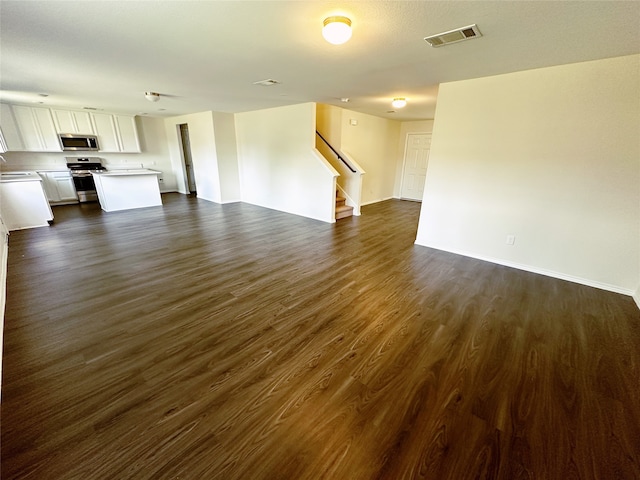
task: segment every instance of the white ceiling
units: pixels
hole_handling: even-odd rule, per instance
[[[316,102],[337,105],[374,115],[405,120],[433,118],[439,83],[549,66],[640,53],[640,2],[604,1],[367,1],[349,2],[301,1],[1,1],[0,6],[0,100],[77,108],[91,107],[113,112],[167,116],[204,111],[238,112],[304,102]],[[331,14],[344,14],[353,20],[353,38],[341,47],[326,43],[321,36],[322,20]],[[484,37],[439,48],[429,47],[423,37],[476,23]],[[409,106],[389,114],[391,100],[398,95],[408,98]],[[155,104],[144,99],[145,90],[166,94]],[[265,88],[251,83],[271,77],[281,84]],[[341,103],[341,97],[351,98],[348,104]]]

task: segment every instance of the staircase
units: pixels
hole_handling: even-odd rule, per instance
[[[337,220],[352,216],[353,214],[353,207],[345,205],[346,198],[339,195],[338,189],[336,192],[336,196],[335,219]]]

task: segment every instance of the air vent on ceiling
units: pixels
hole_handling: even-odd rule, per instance
[[[468,26],[426,37],[423,39],[433,47],[438,47],[483,36],[482,35],[476,24]]]
[[[264,80],[253,82],[254,85],[266,86],[270,86],[281,83],[276,80],[270,79],[266,79]]]

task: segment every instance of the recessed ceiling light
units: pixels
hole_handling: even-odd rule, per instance
[[[400,97],[398,98],[394,98],[392,102],[392,106],[395,108],[404,108],[402,107],[406,106],[407,102],[405,98]]]
[[[351,100],[350,99],[345,97],[340,99],[342,101],[340,102],[347,103]]]

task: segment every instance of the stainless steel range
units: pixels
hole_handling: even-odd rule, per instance
[[[98,201],[94,179],[91,172],[99,172],[108,170],[102,164],[102,159],[98,157],[65,157],[67,166],[71,173],[78,196],[79,202],[85,202]]]

